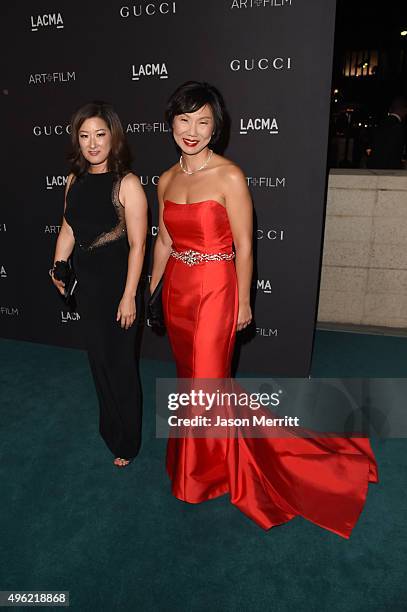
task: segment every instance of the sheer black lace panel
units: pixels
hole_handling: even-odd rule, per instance
[[[119,194],[121,182],[121,178],[114,182],[112,190],[112,201],[118,220],[117,225],[110,230],[102,233],[96,237],[94,241],[86,247],[87,250],[91,250],[109,243],[124,237],[127,235],[125,217],[125,210],[119,200]]]

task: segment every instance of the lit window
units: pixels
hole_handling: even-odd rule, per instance
[[[375,75],[377,70],[378,62],[378,52],[375,50],[359,50],[357,51],[347,51],[344,60],[343,75],[346,77],[363,77]]]

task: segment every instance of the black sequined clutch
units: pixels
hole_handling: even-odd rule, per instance
[[[148,301],[148,317],[150,322],[153,327],[165,327],[164,316],[162,301],[162,290],[164,279],[164,277],[162,277],[150,297]]]
[[[73,296],[74,291],[77,284],[77,280],[73,269],[71,265],[70,261],[59,260],[54,263],[53,271],[53,275],[55,279],[60,281],[64,283],[64,297],[67,301]]]

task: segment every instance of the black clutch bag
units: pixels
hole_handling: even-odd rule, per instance
[[[148,317],[150,322],[153,327],[165,327],[162,300],[162,290],[164,279],[164,277],[162,277],[150,297],[148,301]]]
[[[73,269],[71,265],[70,261],[65,261],[62,260],[55,262],[53,269],[53,275],[55,279],[64,282],[64,298],[68,301],[72,296],[74,292],[75,288],[77,284],[77,280]]]

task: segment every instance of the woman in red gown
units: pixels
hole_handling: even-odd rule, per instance
[[[236,165],[211,149],[221,134],[225,115],[223,101],[218,91],[208,84],[190,81],[180,86],[169,99],[166,114],[176,144],[182,153],[179,162],[162,174],[158,186],[159,212],[159,231],[155,246],[151,286],[152,292],[164,273],[163,298],[164,315],[179,378],[228,378],[230,374],[236,332],[250,324],[252,317],[249,300],[252,272],[252,204],[244,174]],[[283,523],[298,515],[345,537],[349,536],[364,505],[369,481],[378,481],[376,464],[368,439],[323,438],[247,438],[241,436],[226,438],[169,438],[167,450],[167,470],[172,483],[172,493],[181,500],[195,504],[229,492],[231,502],[264,529]]]

